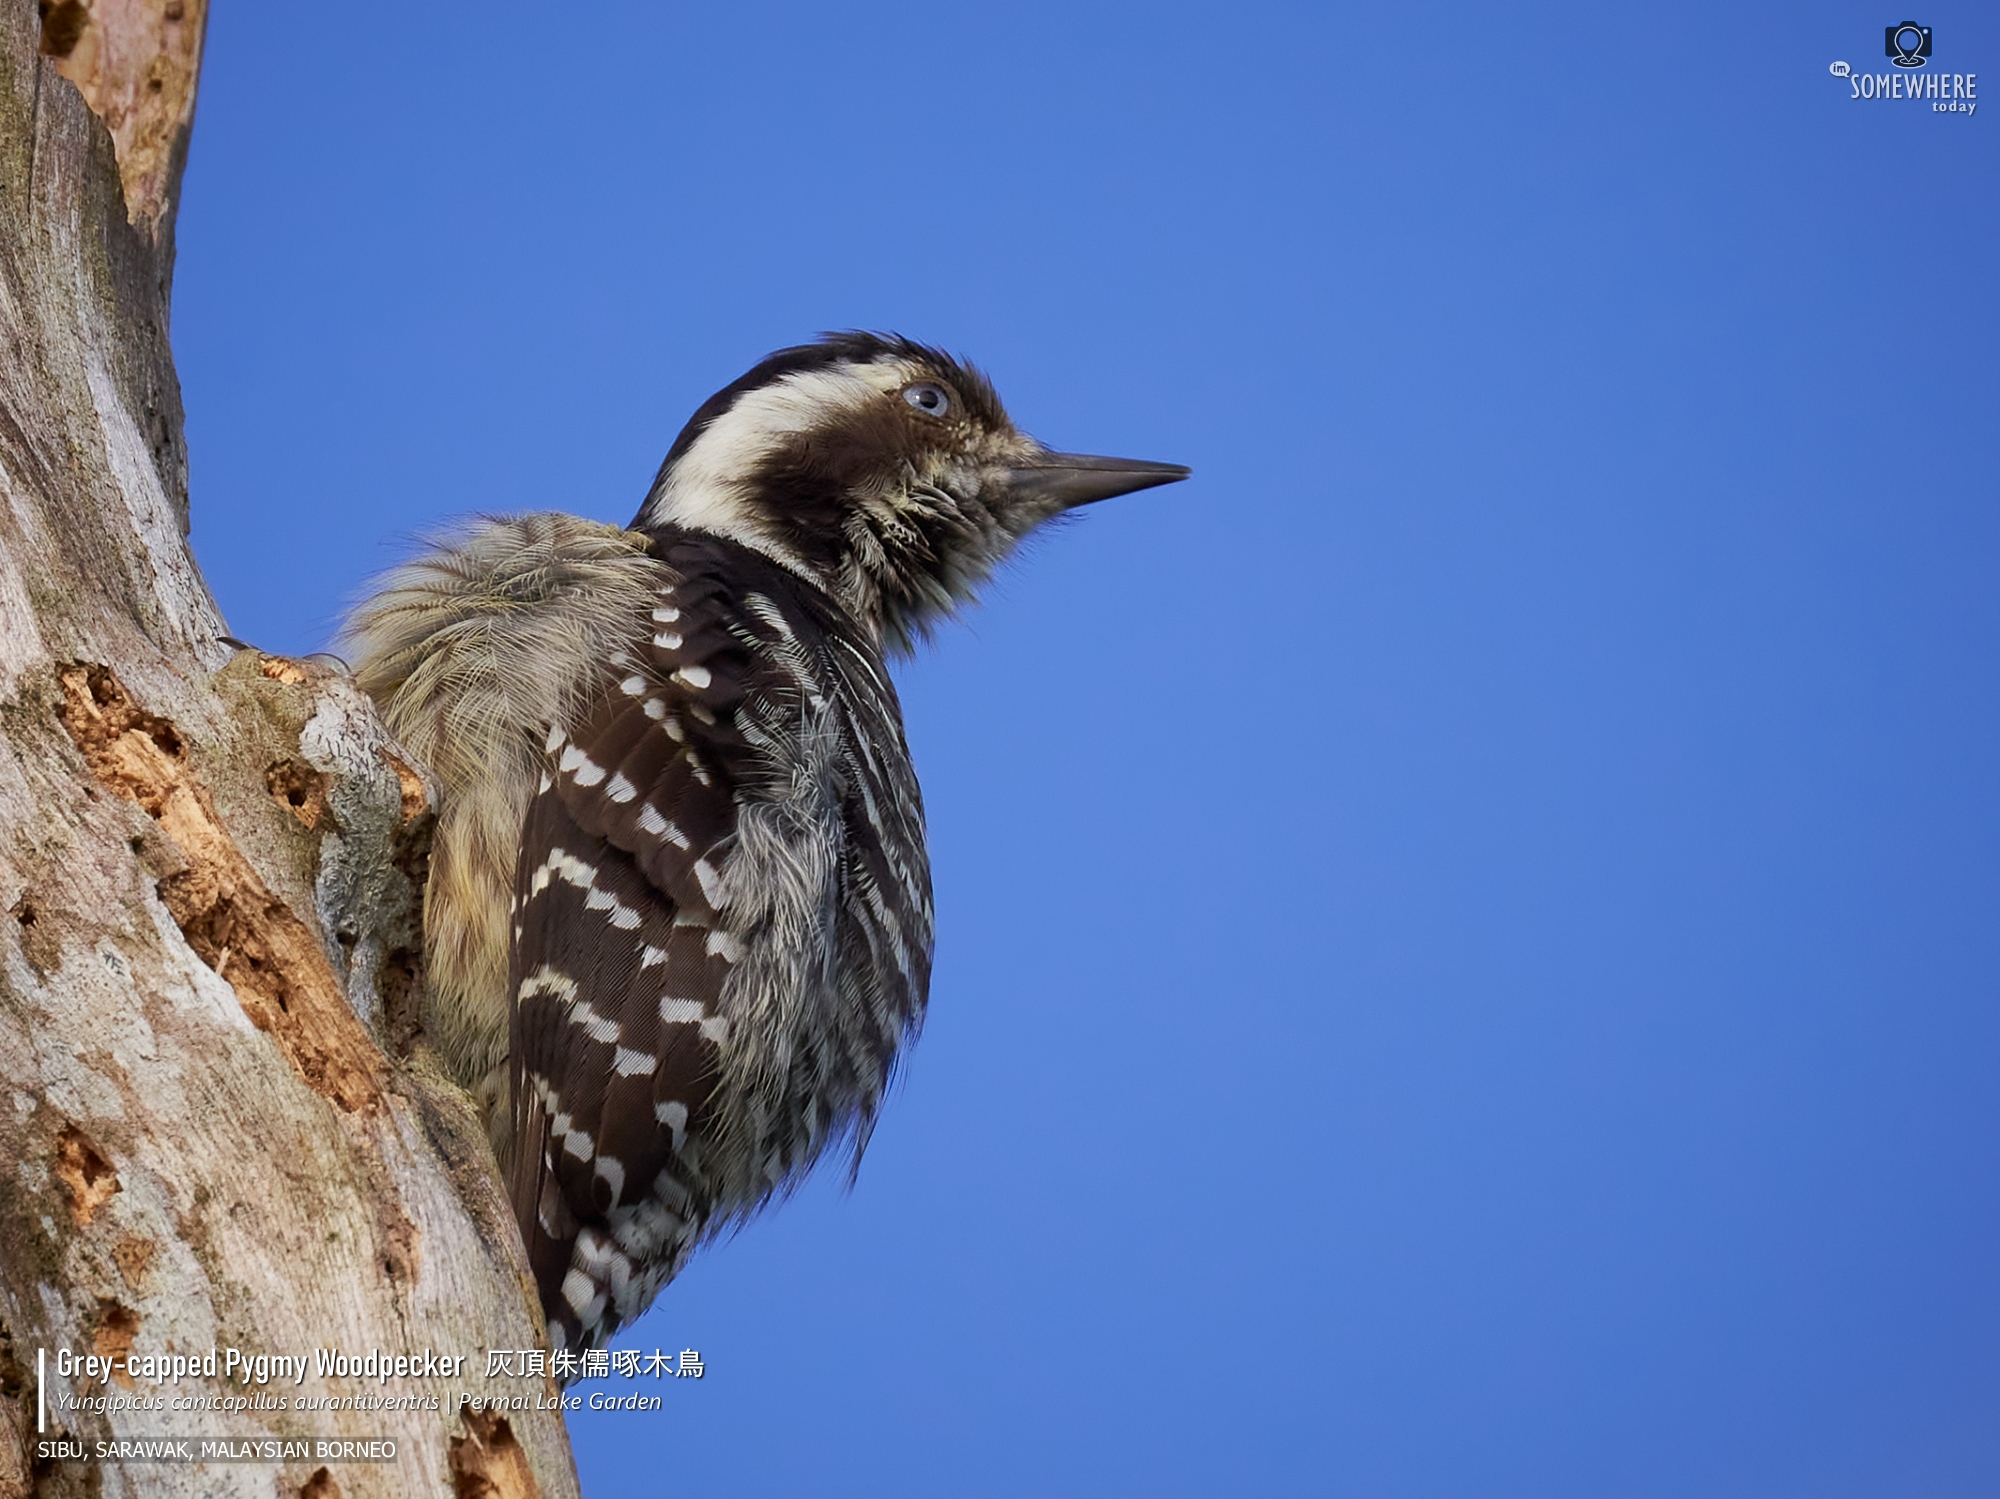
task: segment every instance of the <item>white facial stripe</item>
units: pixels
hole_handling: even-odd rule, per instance
[[[803,561],[760,528],[742,492],[742,476],[755,471],[787,438],[836,423],[924,374],[918,366],[901,360],[867,363],[844,363],[831,369],[799,372],[739,397],[731,408],[708,426],[676,464],[665,488],[647,505],[645,524],[672,524],[724,536],[765,553],[793,571],[804,572]]]

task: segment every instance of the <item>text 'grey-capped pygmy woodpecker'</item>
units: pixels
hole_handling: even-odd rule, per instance
[[[699,1240],[794,1186],[832,1143],[864,1144],[899,1049],[921,1025],[930,973],[934,923],[921,800],[886,662],[964,602],[1031,529],[1076,506],[1186,477],[1185,467],[1054,452],[1016,429],[978,370],[901,337],[848,332],[774,354],[702,404],[673,445],[630,529],[549,513],[482,519],[390,574],[348,622],[349,648],[393,732],[436,773],[443,794],[426,898],[427,1036],[452,1071],[482,1099],[557,1351],[596,1347],[648,1305]]]

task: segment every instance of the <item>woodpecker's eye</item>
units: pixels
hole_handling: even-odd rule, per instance
[[[912,385],[904,390],[903,397],[906,402],[924,414],[934,417],[943,417],[951,410],[951,402],[948,392],[936,383],[925,382]]]

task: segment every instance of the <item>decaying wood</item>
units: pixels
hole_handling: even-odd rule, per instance
[[[466,1418],[466,1435],[451,1442],[451,1465],[459,1499],[527,1499],[535,1493],[534,1479],[527,1457],[506,1419],[497,1415],[473,1413]]]
[[[384,1085],[383,1057],[352,1008],[314,932],[261,881],[224,826],[206,784],[188,765],[188,750],[171,724],[137,708],[109,668],[76,665],[60,671],[65,698],[58,715],[98,781],[147,812],[184,863],[154,886],[159,898],[196,955],[232,987],[253,1025],[272,1035],[306,1084],[347,1111],[379,1109]],[[311,832],[323,816],[325,775],[290,758],[268,766],[265,778]]]
[[[234,647],[185,543],[189,515],[179,393],[167,340],[174,206],[194,108],[205,0],[0,0],[0,1173],[0,1495],[556,1495],[576,1493],[566,1437],[555,1411],[460,1414],[455,1395],[553,1395],[553,1387],[484,1379],[485,1349],[539,1346],[539,1317],[481,1131],[467,1100],[427,1066],[421,1034],[418,898],[432,813],[424,776],[385,736],[366,698],[338,671]],[[47,1434],[85,1441],[179,1434],[396,1440],[395,1463],[97,1467],[36,1457],[35,1352],[196,1353],[227,1347],[269,1353],[438,1351],[469,1356],[463,1379],[373,1387],[376,1393],[439,1395],[440,1411],[249,1411],[218,1420],[153,1412],[54,1413]]]
[[[173,208],[191,131],[207,0],[42,0],[39,49],[76,88],[112,134],[128,220],[156,244],[163,290],[171,272]]]

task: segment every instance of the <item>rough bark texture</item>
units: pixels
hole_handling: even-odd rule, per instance
[[[539,1347],[543,1334],[515,1234],[468,1100],[427,1067],[415,1019],[421,987],[418,900],[431,815],[424,776],[384,735],[366,698],[338,671],[233,648],[187,547],[186,458],[167,324],[175,197],[192,119],[204,0],[0,0],[0,1499],[43,1493],[567,1496],[577,1491],[566,1436],[553,1410],[461,1418],[454,1394],[554,1395],[553,1387],[484,1381],[484,1349]],[[227,1346],[273,1353],[430,1349],[469,1355],[465,1378],[372,1388],[441,1396],[441,1411],[67,1415],[49,1429],[83,1441],[172,1434],[396,1439],[403,1456],[384,1465],[56,1465],[36,1460],[35,1350],[194,1353]]]

